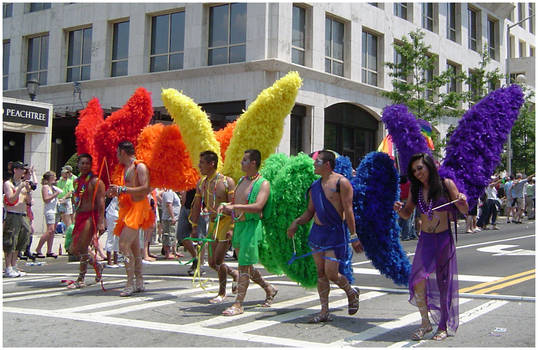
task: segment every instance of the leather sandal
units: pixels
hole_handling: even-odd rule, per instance
[[[354,288],[355,293],[356,291],[355,295],[351,301],[349,301],[348,308],[348,313],[349,315],[353,315],[357,313],[359,309],[359,302],[360,292],[359,288]]]
[[[416,341],[424,339],[425,335],[433,330],[431,325],[430,325],[426,327],[421,327],[412,334],[411,339]]]
[[[54,253],[48,253],[47,252],[46,257],[51,257],[55,259],[59,258],[58,257],[58,255]]]
[[[217,295],[217,296],[209,300],[209,303],[214,304],[220,304],[224,302],[225,298],[225,296]]]
[[[333,321],[333,319],[329,312],[325,313],[321,313],[320,311],[320,313],[316,315],[307,322],[313,324],[318,323],[322,323],[329,322]]]
[[[36,258],[41,258],[39,259],[46,258],[44,257],[46,256],[41,253],[33,253],[33,256]]]
[[[221,313],[225,316],[233,316],[243,314],[243,312],[244,312],[242,307],[239,307],[232,305]]]
[[[279,290],[273,287],[273,293],[269,295],[266,296],[266,300],[265,298],[263,305],[262,303],[262,307],[270,307],[272,304]]]
[[[445,330],[437,330],[437,331],[433,337],[432,338],[432,339],[437,341],[441,341],[447,338],[448,336],[447,331]]]
[[[86,285],[84,281],[82,281],[76,280],[78,281],[73,281],[73,282],[68,284],[67,287],[69,289],[80,289],[86,287]]]
[[[120,293],[120,297],[125,297],[132,296],[135,292],[135,288],[131,286],[127,286],[129,287],[125,287]]]

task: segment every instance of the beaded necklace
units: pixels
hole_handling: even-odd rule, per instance
[[[250,197],[254,186],[254,182],[257,180],[260,175],[261,174],[257,173],[253,176],[245,176],[241,177],[236,187],[237,189],[246,177],[251,183],[249,191],[247,197],[247,205],[250,201]],[[235,210],[232,210],[232,216],[233,220],[237,221],[238,220],[243,216],[244,212],[242,212],[239,216],[235,216]],[[231,203],[234,204],[235,202],[235,195],[234,197],[234,201]]]
[[[433,205],[433,201],[430,197],[429,203],[426,204],[423,197],[422,191],[422,187],[420,187],[418,193],[418,204],[421,211],[428,216],[429,220],[433,220],[433,211],[432,209]]]
[[[217,172],[214,177],[210,179],[206,178],[204,181],[202,191],[201,202],[201,206],[202,210],[201,215],[207,215],[211,214],[208,212],[212,209],[215,213],[216,212],[214,207],[216,203],[216,198],[217,186],[219,178],[223,176],[221,174]],[[206,195],[209,203],[209,191],[208,184],[214,180],[213,197],[213,208],[207,203],[205,201]]]
[[[89,172],[83,181],[80,181],[81,177],[78,178],[73,182],[76,183],[76,188],[74,193],[73,194],[74,199],[75,203],[75,211],[79,211],[78,210],[81,204],[81,200],[85,193],[88,186],[89,182],[93,176],[92,172]]]

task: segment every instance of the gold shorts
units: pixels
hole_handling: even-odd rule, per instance
[[[226,233],[232,229],[231,225],[233,224],[233,220],[232,220],[231,216],[221,216],[219,221],[218,224],[218,228],[216,233],[215,230],[216,224],[214,220],[210,221],[208,233],[212,239],[216,240],[217,241],[226,241]]]

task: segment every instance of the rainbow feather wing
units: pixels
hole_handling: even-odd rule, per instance
[[[504,144],[519,114],[519,110],[524,102],[523,93],[520,87],[515,84],[509,87],[496,90],[492,92],[466,112],[449,140],[446,150],[446,156],[439,170],[440,176],[453,179],[460,192],[467,194],[469,207],[473,207],[477,202],[478,198],[489,182],[492,174],[499,163]]]
[[[257,149],[261,152],[262,162],[272,154],[280,142],[283,132],[284,120],[290,113],[295,103],[295,99],[302,82],[297,72],[290,72],[278,80],[270,87],[262,91],[256,99],[240,117],[237,121],[229,147],[226,151],[225,162],[223,169],[224,174],[231,177],[236,181],[243,175],[240,166],[240,162],[246,149]]]
[[[398,174],[393,162],[387,154],[380,152],[371,152],[365,156],[357,169],[357,176],[350,181],[354,189],[353,204],[355,216],[356,231],[363,246],[367,257],[371,260],[374,267],[397,284],[402,285],[407,285],[411,266],[406,254],[401,245],[399,237],[400,233],[397,214],[393,209],[394,202],[399,199]]]
[[[165,106],[178,126],[193,164],[198,170],[199,158],[200,153],[204,151],[210,150],[216,153],[219,158],[219,162],[218,169],[220,170],[222,165],[220,146],[216,139],[209,119],[206,113],[189,97],[181,93],[174,89],[171,88],[162,90],[161,96]]]

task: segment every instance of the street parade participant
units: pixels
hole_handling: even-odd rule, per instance
[[[350,240],[355,251],[361,253],[363,249],[355,231],[355,223],[352,204],[353,194],[353,189],[349,181],[343,176],[334,172],[335,162],[335,156],[333,152],[324,150],[319,152],[317,158],[314,162],[314,169],[316,174],[321,175],[321,179],[316,180],[309,189],[308,207],[303,214],[292,222],[287,231],[288,237],[292,238],[300,225],[307,224],[314,216],[314,223],[310,232],[308,243],[313,251],[313,257],[316,264],[318,278],[317,287],[321,305],[321,312],[310,320],[311,323],[327,322],[332,320],[329,311],[330,280],[344,290],[348,299],[348,313],[352,315],[358,312],[359,306],[359,289],[352,288],[342,269],[349,265],[346,261],[350,260],[349,243],[347,237],[346,225],[351,233]]]
[[[125,256],[125,268],[127,276],[126,286],[120,294],[121,297],[130,296],[134,293],[145,291],[142,273],[142,258],[139,240],[139,228],[146,229],[154,225],[155,219],[155,215],[151,207],[147,196],[151,191],[149,183],[150,175],[147,166],[141,161],[135,159],[135,150],[133,144],[128,141],[123,141],[118,144],[117,153],[118,161],[124,168],[119,185],[113,184],[110,186],[108,196],[119,196],[119,208],[118,219],[113,233],[120,237],[119,245],[121,253]]]
[[[93,240],[95,246],[98,242],[97,231],[101,235],[105,229],[104,216],[105,202],[104,198],[105,192],[105,185],[98,177],[91,172],[92,164],[92,157],[88,154],[83,154],[78,155],[78,167],[81,175],[74,181],[75,217],[75,223],[72,235],[72,242],[68,250],[73,255],[78,255],[80,259],[79,275],[76,281],[66,286],[71,289],[85,287],[85,276],[87,271],[88,263],[92,263],[96,272],[95,282],[100,282],[103,266],[90,257],[88,250]]]
[[[422,322],[421,327],[412,334],[412,340],[419,340],[424,339],[425,335],[433,330],[428,313],[430,311],[433,321],[439,325],[433,340],[442,340],[456,332],[459,323],[458,296],[457,265],[454,242],[450,226],[450,220],[454,218],[458,211],[465,215],[469,210],[466,196],[458,191],[457,187],[451,179],[441,179],[432,157],[425,153],[419,153],[412,156],[409,162],[407,173],[411,182],[411,186],[407,203],[403,206],[403,202],[395,201],[394,208],[402,219],[408,219],[417,205],[422,223],[422,227],[416,249],[409,280],[410,303],[417,306],[421,315]],[[454,205],[449,203],[454,200]]]
[[[210,245],[210,251],[208,257],[208,262],[211,268],[215,270],[218,274],[219,282],[219,290],[218,295],[210,300],[210,303],[222,303],[226,295],[226,280],[228,275],[233,278],[232,291],[235,295],[236,282],[239,276],[237,270],[233,270],[227,264],[223,263],[226,251],[229,249],[234,227],[232,217],[226,214],[218,214],[217,210],[221,203],[232,202],[233,198],[235,184],[232,178],[223,175],[217,171],[218,161],[218,155],[214,152],[209,150],[200,153],[199,168],[201,173],[204,177],[197,184],[195,197],[192,206],[190,221],[192,226],[192,232],[191,237],[195,237],[197,230],[197,223],[200,215],[208,216],[210,221],[209,231],[210,239],[215,240]]]
[[[270,184],[258,172],[261,162],[261,153],[257,150],[251,149],[245,151],[240,167],[245,174],[239,181],[235,189],[235,195],[233,203],[223,205],[223,211],[232,215],[235,223],[232,244],[236,251],[238,259],[239,271],[237,296],[234,304],[222,312],[224,316],[233,316],[243,313],[243,302],[251,279],[263,288],[266,293],[266,298],[261,307],[270,307],[278,291],[275,287],[264,280],[260,273],[253,265],[259,262],[258,243],[262,237],[263,231],[261,219],[268,214],[268,202],[270,195]]]

